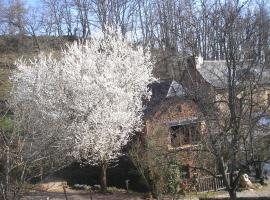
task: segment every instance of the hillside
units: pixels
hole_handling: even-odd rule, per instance
[[[37,37],[38,46],[33,37],[25,36],[21,37],[17,36],[0,36],[0,101],[6,100],[8,96],[8,91],[10,90],[11,84],[9,80],[9,76],[14,68],[14,64],[17,59],[22,58],[27,60],[35,57],[40,51],[45,52],[55,52],[56,55],[65,44],[65,39],[61,38],[42,36]]]
[[[4,100],[7,98],[8,92],[11,86],[9,79],[10,74],[14,68],[14,62],[21,57],[27,60],[35,57],[40,51],[45,52],[53,52],[58,57],[60,50],[64,47],[66,43],[70,41],[65,38],[47,37],[43,36],[37,37],[38,43],[34,42],[34,39],[28,36],[25,36],[22,38],[15,36],[0,36],[0,100]],[[179,56],[171,55],[166,53],[162,51],[154,50],[153,53],[153,58],[156,66],[153,72],[156,78],[163,79],[167,79],[176,78],[181,76],[181,72],[186,64],[186,60]]]

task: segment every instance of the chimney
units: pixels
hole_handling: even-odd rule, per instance
[[[204,61],[203,62],[203,58],[199,53],[199,56],[195,57],[195,59],[196,69],[197,69],[201,68],[201,64],[202,65]]]

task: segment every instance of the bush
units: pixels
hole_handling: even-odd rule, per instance
[[[168,172],[167,177],[167,192],[170,193],[174,194],[178,192],[178,187],[180,183],[180,179],[179,164],[178,162],[171,162],[168,167],[167,174]]]
[[[180,175],[179,172],[179,165],[174,154],[169,154],[166,141],[168,130],[162,127],[156,127],[151,135],[146,135],[146,143],[144,143],[139,139],[133,143],[131,150],[129,152],[130,157],[137,169],[140,174],[143,178],[147,184],[149,189],[153,194],[154,196],[158,198],[164,194],[169,193],[175,194],[177,192],[177,188],[179,184]]]

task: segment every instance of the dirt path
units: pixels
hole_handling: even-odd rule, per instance
[[[246,190],[239,192],[237,192],[237,197],[270,197],[270,182],[268,182],[268,185],[258,189],[254,190]],[[228,194],[220,194],[222,195],[217,195],[217,197],[228,197]]]
[[[65,196],[63,192],[50,192],[40,191],[38,192],[32,192],[27,195],[22,199],[24,200],[66,200]],[[92,194],[92,200],[143,200],[144,198],[134,195],[130,195],[123,193],[105,194],[107,195],[97,193],[93,193],[95,194]],[[82,191],[78,190],[66,189],[67,193],[67,196],[68,200],[91,200],[91,197],[89,192]]]
[[[146,199],[141,196],[143,195],[135,194],[129,195],[125,193],[117,192],[118,193],[103,195],[105,194],[96,193],[92,194],[92,200],[141,200]],[[65,196],[63,192],[50,192],[41,191],[37,192],[32,192],[28,194],[28,196],[23,197],[23,200],[66,200]],[[238,197],[270,197],[270,183],[268,183],[268,185],[256,190],[247,190],[236,193]],[[67,194],[68,200],[91,200],[90,194],[89,192],[77,190],[67,189]],[[228,197],[228,194],[225,192],[220,192],[215,195],[211,195],[211,197]],[[182,197],[179,199],[190,200],[196,200],[200,199],[196,196],[185,196],[187,197]]]

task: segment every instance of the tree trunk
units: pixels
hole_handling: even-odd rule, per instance
[[[258,181],[259,180],[262,178],[262,166],[261,162],[256,162],[255,165],[255,177]]]
[[[100,179],[101,183],[101,191],[102,193],[106,193],[107,191],[107,176],[106,178],[107,165],[106,163],[102,163],[101,166],[101,177],[100,175],[101,181]]]
[[[230,189],[232,190],[229,190],[230,200],[236,200],[237,199],[236,195],[236,191],[234,189]]]
[[[6,151],[6,161],[5,166],[6,164],[5,169],[5,183],[4,194],[5,198],[8,198],[9,191],[10,181],[10,173],[9,175],[10,171],[10,151],[9,146],[7,146]]]

